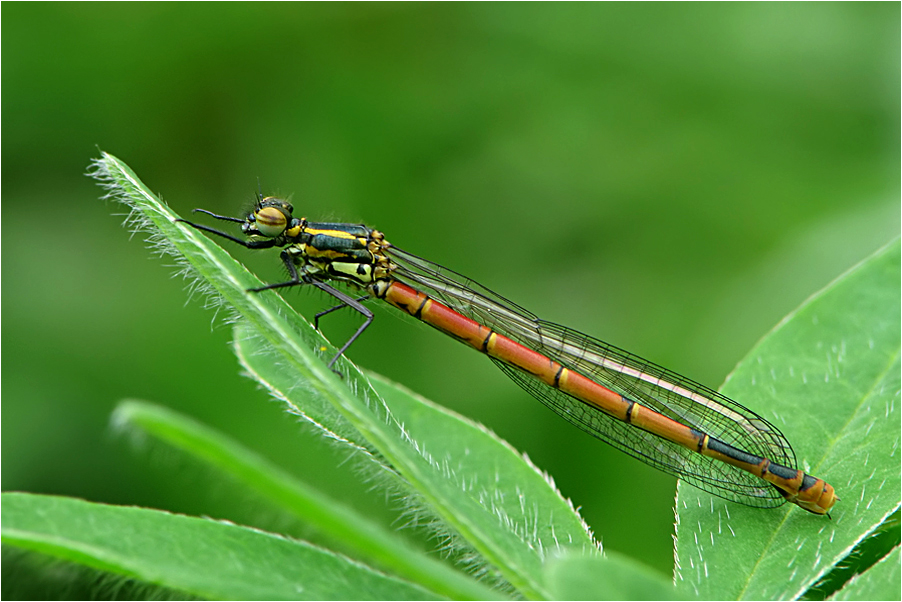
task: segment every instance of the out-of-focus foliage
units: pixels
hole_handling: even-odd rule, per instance
[[[296,207],[310,218],[368,222],[401,247],[459,270],[550,320],[578,328],[716,387],[759,338],[808,296],[899,233],[899,4],[562,5],[13,5],[3,9],[3,299],[3,489],[62,494],[217,517],[306,536],[303,527],[280,524],[253,500],[231,497],[229,484],[156,448],[138,449],[110,433],[106,423],[117,399],[137,397],[158,401],[214,425],[350,504],[393,520],[392,504],[358,480],[345,460],[240,377],[228,343],[232,332],[186,295],[182,284],[121,227],[84,171],[99,147],[123,158],[182,215],[195,206],[237,215],[251,201],[259,179],[263,192],[291,194]],[[508,381],[485,359],[425,328],[378,309],[376,323],[349,353],[356,361],[488,425],[555,477],[606,546],[670,572],[673,481],[569,428]],[[267,282],[282,277],[276,255],[233,250]],[[290,292],[287,298],[309,316],[331,302],[317,294]],[[325,322],[328,337],[341,341],[358,325],[350,314]]]

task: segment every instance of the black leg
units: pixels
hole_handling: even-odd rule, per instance
[[[374,314],[358,300],[335,288],[323,282],[311,279],[308,283],[331,295],[343,303],[343,305],[355,310],[365,317],[365,321],[358,329],[338,351],[334,357],[329,361],[328,366],[331,369],[335,362],[366,329],[373,322]],[[337,306],[335,309],[342,306]]]
[[[356,299],[324,282],[315,279],[307,275],[301,276],[291,256],[284,249],[280,255],[282,261],[289,273],[290,278],[287,282],[276,283],[249,289],[248,292],[257,292],[304,285],[312,285],[327,293],[339,301],[339,304],[316,315],[314,324],[317,329],[319,318],[344,307],[349,307],[364,316],[365,321],[351,337],[341,347],[333,358],[329,361],[328,366],[331,370],[336,362],[373,321],[374,314],[361,303],[368,299],[370,295],[364,295]],[[278,244],[278,239],[254,240],[244,240],[222,231],[200,224],[181,219],[175,220],[187,224],[198,230],[214,234],[250,249],[272,248]],[[218,219],[240,223],[245,223],[241,219],[218,215],[202,209],[194,210],[206,214]]]
[[[319,319],[324,316],[333,312],[349,306],[345,303],[341,303],[318,313],[314,317],[314,325],[315,329],[319,330]],[[364,295],[359,297],[355,300],[359,303],[363,302],[369,299],[371,295]]]
[[[290,280],[282,283],[277,283],[255,288],[248,289],[248,292],[257,292],[306,284],[309,284],[312,280],[302,280],[291,257],[287,252],[283,250],[280,255],[280,257],[289,273]]]
[[[229,221],[239,223],[243,223],[247,220],[245,219],[219,215],[204,209],[197,208],[192,210],[193,213],[202,213],[213,217],[217,219],[225,221]]]
[[[214,234],[250,249],[258,249],[271,248],[277,245],[277,239],[253,240],[244,240],[222,231],[200,224],[194,223],[180,218],[175,221],[187,224],[198,230]]]

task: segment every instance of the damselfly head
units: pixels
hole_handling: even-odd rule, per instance
[[[241,229],[247,235],[257,235],[269,238],[274,238],[282,235],[292,222],[293,207],[289,202],[275,197],[266,197],[260,199],[256,204],[253,212],[247,218]]]

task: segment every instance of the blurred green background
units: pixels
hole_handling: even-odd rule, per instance
[[[301,477],[389,523],[397,518],[394,502],[358,477],[344,453],[336,452],[242,377],[229,347],[231,331],[197,298],[187,302],[186,284],[121,227],[120,207],[99,201],[100,191],[84,173],[99,148],[119,156],[183,216],[196,206],[236,216],[252,202],[259,177],[264,193],[291,195],[298,213],[312,219],[367,222],[399,246],[466,274],[547,319],[573,326],[717,388],[753,344],[807,297],[900,233],[899,4],[353,4],[261,4],[5,4],[2,13],[3,326],[2,487],[214,516],[307,536],[305,529],[232,492],[217,476],[155,446],[137,446],[108,426],[115,402],[132,396],[165,404],[225,431]],[[671,573],[674,480],[571,428],[505,378],[489,361],[425,327],[378,308],[375,324],[350,351],[350,358],[490,427],[548,472],[606,545]],[[229,249],[268,282],[283,277],[276,253],[251,253],[232,245]],[[332,303],[318,293],[285,293],[306,316]],[[328,320],[325,333],[341,342],[359,323],[348,313]]]

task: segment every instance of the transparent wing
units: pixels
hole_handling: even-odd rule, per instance
[[[541,320],[537,316],[462,275],[391,246],[386,252],[398,265],[392,274],[399,280],[422,291],[463,315],[594,380],[604,386],[674,420],[707,434],[741,450],[790,468],[796,468],[795,455],[788,441],[776,427],[750,410],[711,389],[621,349],[563,326]],[[569,422],[624,452],[714,495],[755,507],[777,507],[786,501],[773,486],[745,471],[695,452],[618,420],[544,383],[492,358],[503,371],[523,388]]]

